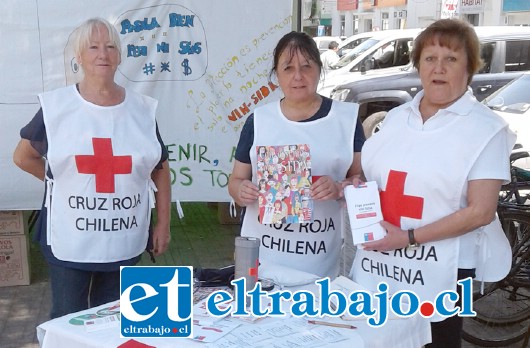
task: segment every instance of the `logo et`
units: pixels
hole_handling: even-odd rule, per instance
[[[184,266],[129,266],[121,268],[120,273],[121,284],[120,297],[121,321],[121,337],[174,337],[183,338],[192,337],[193,309],[193,274],[192,267]]]

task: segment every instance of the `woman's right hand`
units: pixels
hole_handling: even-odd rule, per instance
[[[250,164],[245,163],[235,160],[233,170],[229,178],[228,189],[230,195],[239,206],[246,206],[255,202],[258,198],[259,194],[258,187],[250,180],[252,177],[252,168]]]

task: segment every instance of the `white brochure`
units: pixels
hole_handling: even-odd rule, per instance
[[[351,228],[354,245],[381,239],[386,235],[386,231],[381,226],[379,222],[383,220],[378,187],[376,181],[370,181],[356,187],[352,185],[347,186],[344,191]]]

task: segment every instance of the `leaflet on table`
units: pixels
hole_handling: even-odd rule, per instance
[[[257,164],[256,181],[259,191],[258,203],[259,207],[259,221],[263,224],[313,222],[313,202],[310,191],[311,185],[311,163],[309,146],[305,144],[292,144],[290,145],[266,146],[256,146],[257,156]]]
[[[86,321],[84,324],[87,331],[88,332],[98,331],[106,329],[112,327],[119,327],[120,321],[120,312],[109,316],[97,318],[90,320]]]
[[[347,186],[344,191],[350,223],[353,241],[354,245],[381,239],[386,235],[386,232],[380,224],[383,219],[378,188],[376,182],[370,181],[356,187],[352,185]]]
[[[277,348],[294,347],[321,347],[350,339],[356,341],[350,341],[352,347],[362,347],[362,340],[360,336],[350,331],[347,336],[343,330],[331,327],[307,324],[308,318],[299,318],[286,320],[278,319],[272,319],[269,323],[258,326],[246,324],[242,325],[214,343],[212,347],[219,348],[241,348],[245,347],[260,348],[269,348],[273,347]]]
[[[195,319],[193,321],[193,340],[207,343],[216,341],[229,333],[239,326],[242,324],[234,321],[222,320],[215,323],[211,323],[209,322],[205,323]]]
[[[313,325],[308,323],[308,317],[301,318],[292,318],[288,320],[276,320],[261,328],[263,331],[269,334],[272,338],[260,341],[258,344],[253,344],[252,347],[266,348],[271,347],[295,347],[299,346],[308,347],[314,347],[327,346],[328,344],[346,340],[356,336],[354,332],[348,332],[347,334],[339,329],[326,326]],[[356,342],[350,342],[352,347],[357,347]]]
[[[219,316],[215,317],[211,315],[207,309],[207,305],[208,297],[206,297],[195,304],[193,308],[194,317],[194,321],[197,321],[204,325],[209,324],[214,324],[218,322],[223,319],[230,314],[230,311],[226,311],[226,314],[223,316]],[[220,310],[227,310],[231,305],[231,301],[226,303],[221,303],[216,306]]]
[[[272,300],[268,297],[267,297],[260,300],[260,308],[261,312],[263,312],[270,311],[272,306]],[[233,316],[232,319],[252,323],[265,318],[266,317],[246,316]]]
[[[78,326],[79,325],[83,325],[88,333],[89,332],[104,330],[111,327],[118,327],[120,323],[120,303],[119,301],[112,304],[108,307],[102,308],[98,310],[93,313],[89,313],[81,315],[74,317],[69,320],[69,324]]]

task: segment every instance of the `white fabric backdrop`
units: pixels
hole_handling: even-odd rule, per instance
[[[292,1],[272,0],[263,2],[242,0],[219,1],[215,0],[179,0],[169,4],[158,1],[133,0],[105,1],[40,0],[26,1],[5,0],[0,3],[0,38],[4,48],[0,52],[0,61],[4,67],[0,87],[0,210],[39,208],[42,200],[43,186],[38,180],[16,168],[12,162],[12,153],[19,139],[19,130],[32,118],[39,107],[36,94],[79,81],[80,73],[69,40],[74,29],[87,18],[99,16],[109,20],[121,34],[122,46],[122,62],[116,75],[117,83],[159,99],[159,106],[157,117],[161,134],[170,152],[173,201],[229,201],[226,185],[233,163],[233,156],[242,125],[256,106],[280,98],[281,92],[269,85],[269,73],[272,62],[272,51],[278,40],[292,28]]]

